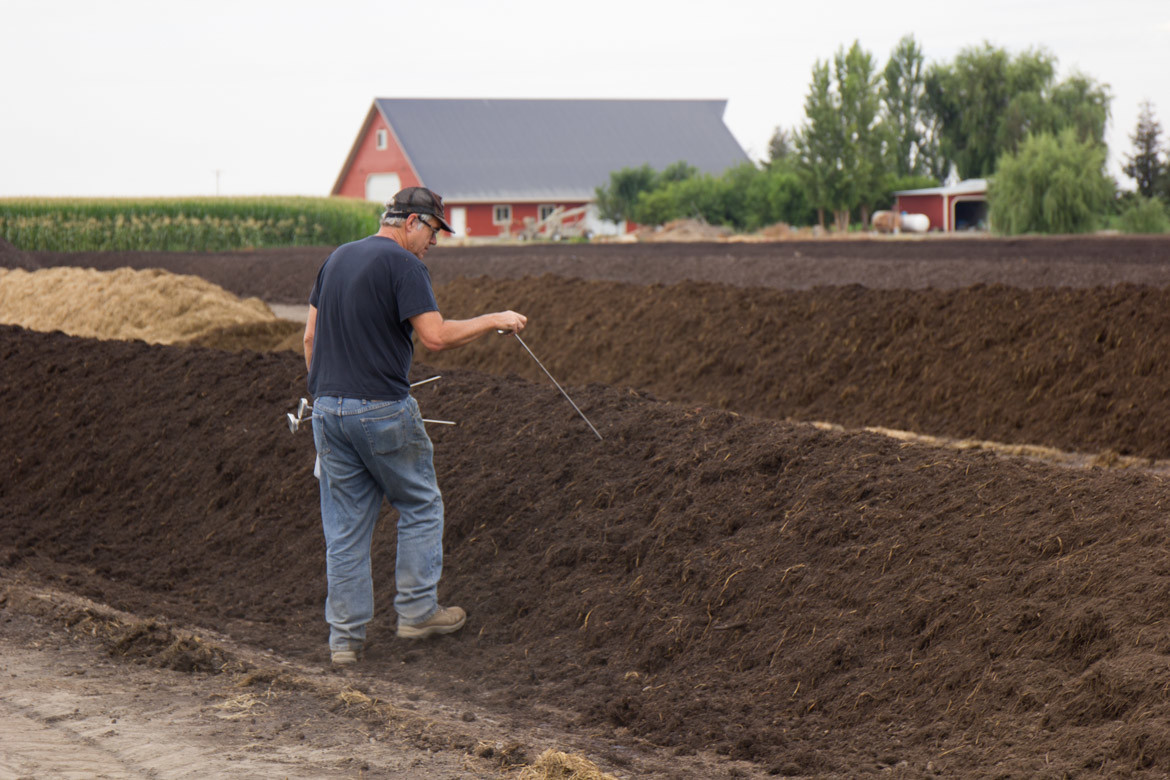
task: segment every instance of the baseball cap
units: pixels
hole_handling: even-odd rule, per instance
[[[435,217],[439,222],[442,229],[450,233],[454,232],[445,219],[445,208],[439,195],[424,187],[410,187],[400,190],[386,206],[386,210],[382,217],[404,217],[410,214],[423,214]]]

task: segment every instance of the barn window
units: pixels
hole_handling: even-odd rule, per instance
[[[376,150],[385,150],[388,145],[388,131],[384,129],[378,129],[376,132]]]
[[[538,208],[539,220],[543,221],[556,210],[556,206],[552,204],[541,204]]]
[[[511,205],[495,205],[493,213],[493,223],[498,225],[501,224],[510,224],[512,220],[512,210]]]

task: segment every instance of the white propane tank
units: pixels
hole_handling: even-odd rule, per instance
[[[901,215],[901,228],[903,231],[917,233],[926,233],[930,228],[930,220],[927,215],[918,213],[907,213],[903,212]]]

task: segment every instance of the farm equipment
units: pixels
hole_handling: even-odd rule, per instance
[[[555,241],[577,237],[589,237],[589,232],[585,224],[585,216],[589,207],[585,206],[568,209],[562,206],[558,206],[541,220],[530,217],[523,218],[524,225],[515,236],[521,240],[548,239]]]

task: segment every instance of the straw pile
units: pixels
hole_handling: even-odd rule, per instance
[[[523,769],[520,774],[520,780],[617,780],[614,776],[603,772],[592,762],[578,754],[571,754],[550,749],[543,752],[534,764]]]
[[[278,318],[259,298],[240,299],[216,285],[194,276],[172,274],[158,269],[136,270],[124,268],[108,272],[69,267],[58,267],[33,271],[0,269],[0,322],[40,331],[60,330],[71,335],[103,339],[136,340],[165,344],[190,342],[227,327],[250,326],[273,322]]]

